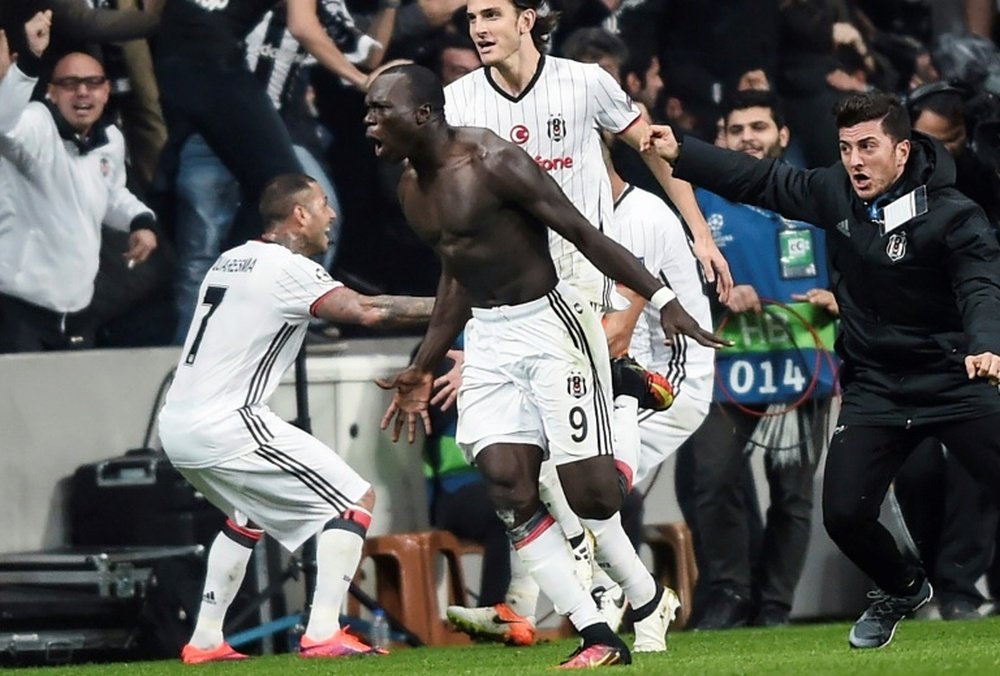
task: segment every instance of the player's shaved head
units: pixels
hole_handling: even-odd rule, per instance
[[[399,77],[407,83],[406,94],[410,102],[416,107],[427,105],[433,113],[443,113],[445,102],[444,93],[441,81],[429,68],[410,63],[391,66],[380,73],[376,80],[394,76]],[[393,90],[393,97],[397,95],[396,90]]]
[[[284,220],[296,206],[302,203],[305,196],[316,182],[314,178],[304,174],[283,174],[272,179],[263,189],[259,203],[259,210],[266,229],[270,229]]]

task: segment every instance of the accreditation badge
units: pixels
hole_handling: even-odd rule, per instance
[[[815,277],[817,273],[813,232],[806,228],[799,229],[785,228],[778,232],[779,261],[781,278],[785,280]]]

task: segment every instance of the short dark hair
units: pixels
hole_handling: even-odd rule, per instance
[[[945,81],[938,81],[924,84],[909,92],[905,100],[911,123],[915,123],[923,111],[928,110],[945,118],[953,125],[966,124],[966,100],[969,95],[968,90]]]
[[[562,46],[562,55],[567,58],[590,63],[599,61],[602,57],[609,56],[616,60],[621,67],[629,58],[629,51],[624,42],[617,36],[602,28],[589,27],[574,30],[566,39]]]
[[[723,102],[721,108],[721,115],[726,121],[732,112],[757,107],[769,108],[773,119],[778,129],[787,126],[782,104],[776,95],[772,91],[756,90],[738,90],[731,93]]]
[[[654,44],[650,44],[648,40],[642,39],[630,40],[630,47],[627,48],[628,52],[628,58],[623,61],[621,71],[623,79],[630,74],[634,74],[641,82],[643,86],[646,86],[646,77],[647,73],[651,67],[654,59],[658,58]]]
[[[880,119],[882,130],[896,142],[910,138],[911,128],[910,119],[905,107],[897,96],[876,90],[852,94],[846,97],[833,108],[838,129],[854,126],[861,123]]]
[[[259,201],[259,211],[264,223],[265,229],[269,229],[284,220],[301,201],[303,192],[309,191],[316,182],[314,178],[304,174],[290,173],[276,176],[265,185]]]
[[[532,39],[535,47],[540,51],[545,51],[551,39],[551,35],[556,29],[561,12],[554,10],[551,3],[546,0],[510,0],[515,8],[520,11],[530,9],[536,12],[536,20],[531,32]]]
[[[445,100],[443,88],[440,78],[432,71],[426,67],[415,64],[401,64],[391,66],[380,73],[378,77],[390,75],[399,75],[405,78],[408,84],[408,91],[413,102],[418,106],[429,105],[433,113],[443,115]]]

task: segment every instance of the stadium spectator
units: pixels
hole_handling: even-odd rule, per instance
[[[246,66],[243,44],[248,33],[270,9],[272,3],[243,0],[221,3],[198,0],[167,0],[163,9],[153,63],[161,92],[161,100],[168,129],[168,142],[162,154],[161,170],[165,184],[160,190],[171,190],[175,181],[187,180],[177,172],[199,172],[198,160],[181,162],[182,150],[191,136],[197,133],[239,182],[242,198],[232,239],[238,241],[260,233],[260,222],[255,206],[265,183],[278,174],[301,172],[301,165],[294,152],[289,134],[263,87]],[[286,0],[284,9],[289,32],[320,64],[357,87],[362,87],[366,76],[353,64],[330,37],[319,19],[316,0]],[[197,201],[187,208],[206,210],[200,218],[228,222],[228,215]],[[196,284],[197,275],[185,269],[187,289]],[[198,225],[183,228],[189,232]]]
[[[751,327],[745,335],[761,336],[753,343],[741,343],[717,359],[718,376],[727,389],[717,391],[705,424],[689,440],[694,460],[694,492],[702,557],[710,583],[697,629],[721,629],[753,624],[767,626],[786,624],[805,557],[811,524],[813,477],[821,453],[833,375],[824,363],[825,374],[808,372],[814,360],[799,348],[790,349],[787,336],[771,342],[770,315],[763,310],[762,298],[788,303],[800,296],[828,286],[824,233],[808,224],[786,220],[773,212],[734,203],[699,188],[696,195],[719,245],[730,260],[737,283],[725,305],[736,321]],[[777,98],[770,92],[750,90],[733,94],[723,105],[727,148],[758,158],[781,159],[789,142],[789,131]],[[763,448],[770,498],[759,561],[752,550],[741,478],[746,466],[745,457]],[[736,365],[749,366],[757,373],[774,373],[780,393],[766,379],[756,378],[757,386],[735,393],[731,378]],[[821,380],[819,387],[808,400],[799,401],[812,375]],[[800,322],[788,326],[811,340]]]
[[[93,347],[96,326],[89,310],[98,266],[102,222],[114,228],[130,231],[125,257],[130,267],[145,261],[157,246],[154,213],[125,188],[125,148],[121,133],[102,118],[111,91],[102,64],[86,54],[71,52],[56,62],[48,92],[48,103],[28,102],[42,67],[41,58],[50,43],[51,10],[35,14],[25,25],[25,48],[13,64],[5,35],[0,41],[0,181],[4,188],[0,193],[0,353]]]
[[[181,149],[174,188],[177,198],[174,214],[174,234],[177,250],[177,270],[175,280],[175,304],[178,317],[175,342],[183,342],[187,326],[195,311],[200,281],[227,241],[253,232],[231,233],[240,203],[240,184],[202,134],[196,133],[186,139]],[[279,115],[289,136],[296,159],[320,183],[336,211],[340,210],[336,192],[323,162],[322,130],[307,100],[309,70],[315,61],[289,30],[286,12],[267,11],[244,39],[246,65]],[[385,51],[377,40],[359,31],[342,0],[324,0],[316,9],[320,24],[352,65],[374,65]],[[375,27],[382,33],[380,37],[387,42],[386,26],[390,28],[393,9],[383,11]],[[334,234],[323,263],[328,269],[336,252],[338,237]],[[338,218],[336,233],[343,226]]]

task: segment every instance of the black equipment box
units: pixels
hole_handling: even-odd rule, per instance
[[[80,466],[72,478],[68,513],[70,542],[76,546],[154,546],[209,545],[224,524],[225,516],[191,486],[170,463],[165,454],[148,449],[135,449],[119,457]]]
[[[18,663],[48,663],[71,662],[83,658],[90,660],[113,660],[176,656],[189,634],[199,600],[201,579],[204,569],[205,547],[195,545],[179,547],[76,549],[0,554],[0,654],[4,661]]]

